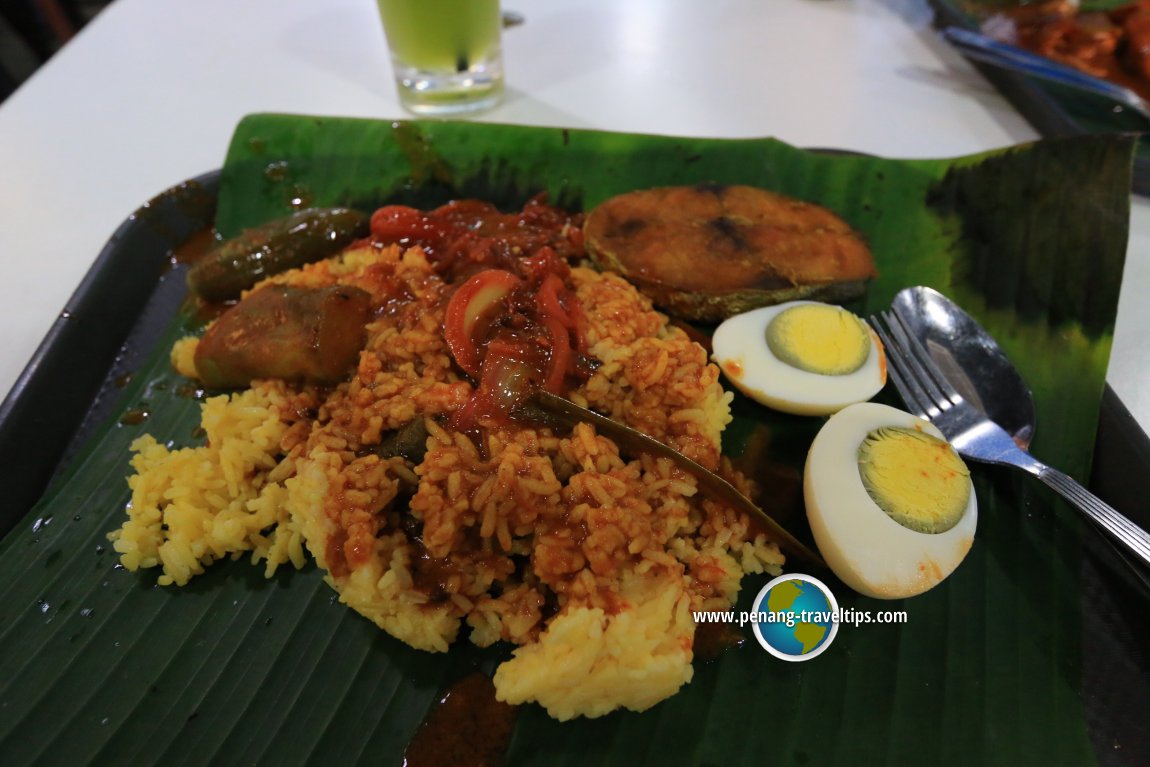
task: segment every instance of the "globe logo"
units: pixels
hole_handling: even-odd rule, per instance
[[[753,630],[760,644],[775,657],[789,661],[804,661],[816,657],[829,647],[838,631],[838,604],[830,590],[818,579],[802,574],[786,574],[768,582],[755,598]]]

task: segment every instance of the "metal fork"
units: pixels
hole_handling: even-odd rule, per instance
[[[1054,490],[1146,566],[1150,566],[1150,534],[1087,490],[1066,474],[1046,465],[1018,446],[1009,434],[976,406],[965,400],[938,367],[917,337],[909,331],[897,313],[885,310],[869,320],[885,347],[889,376],[910,411],[934,424],[962,456],[980,462],[1016,467],[1036,477]]]

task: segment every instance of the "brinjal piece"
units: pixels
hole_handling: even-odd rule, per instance
[[[360,288],[339,285],[316,288],[272,284],[254,291],[219,317],[208,329],[196,348],[195,363],[200,380],[209,388],[231,388],[249,385],[253,380],[270,378],[326,384],[333,384],[345,379],[356,364],[365,340],[365,328],[372,315],[371,296]]]

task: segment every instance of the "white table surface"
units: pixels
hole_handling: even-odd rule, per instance
[[[372,0],[116,0],[0,107],[0,394],[7,393],[110,234],[140,203],[175,183],[221,166],[233,127],[248,112],[269,111],[390,118],[408,117],[398,104],[381,29]],[[1033,140],[1038,134],[980,75],[932,33],[924,0],[507,0],[504,9],[520,12],[526,21],[503,35],[509,93],[503,105],[477,119],[496,122],[713,137],[776,137],[799,146],[843,148],[898,158],[956,156]],[[1108,381],[1145,429],[1150,425],[1150,352],[1138,338],[1150,319],[1150,200],[1133,199],[1131,236]]]

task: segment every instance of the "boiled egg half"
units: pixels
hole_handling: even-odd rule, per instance
[[[807,514],[816,545],[830,568],[847,586],[867,596],[890,599],[913,596],[931,589],[955,570],[971,548],[977,524],[977,503],[966,465],[934,425],[911,414],[882,404],[866,402],[848,406],[829,418],[812,443],[805,466],[804,487]]]
[[[885,356],[875,333],[855,315],[842,307],[811,301],[795,301],[754,310],[731,317],[717,327],[712,338],[713,359],[735,387],[751,398],[776,410],[801,415],[824,415],[835,412],[850,404],[869,400],[884,386],[886,378]]]

